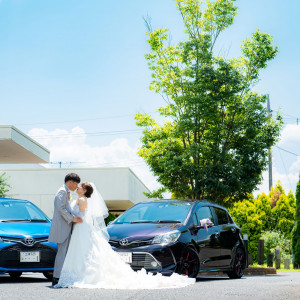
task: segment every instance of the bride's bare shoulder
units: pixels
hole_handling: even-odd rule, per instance
[[[80,202],[81,203],[87,203],[87,198],[83,196],[79,197],[77,200],[79,205]]]

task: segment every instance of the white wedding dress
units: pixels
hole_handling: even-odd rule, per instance
[[[148,275],[144,269],[136,272],[132,270],[130,266],[122,260],[118,253],[113,250],[109,244],[106,235],[92,228],[83,216],[83,223],[79,223],[74,224],[71,239],[59,281],[55,288],[64,287],[91,288],[116,289],[150,289],[173,288],[183,287],[195,283],[195,279],[175,273],[169,277],[163,276],[161,274],[153,275],[149,272]],[[80,211],[77,204],[71,203],[74,213]]]

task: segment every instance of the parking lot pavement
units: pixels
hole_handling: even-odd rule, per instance
[[[165,300],[184,299],[207,299],[212,300],[216,299],[220,300],[235,299],[255,299],[262,300],[267,299],[274,300],[281,299],[294,300],[300,299],[300,272],[290,272],[288,273],[280,273],[276,275],[256,276],[245,276],[241,279],[230,279],[226,276],[199,276],[195,285],[177,289],[145,290],[116,290],[94,289],[89,290],[85,289],[53,289],[50,282],[45,279],[42,274],[29,273],[16,280],[12,280],[8,275],[0,275],[0,299],[6,300],[11,299],[42,299],[57,300],[61,299],[65,300],[72,299],[107,299],[112,300],[117,299],[136,300],[161,299]]]

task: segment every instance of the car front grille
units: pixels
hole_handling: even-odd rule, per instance
[[[117,248],[123,249],[135,247],[139,247],[152,244],[152,239],[148,240],[142,241],[143,240],[128,242],[128,244],[124,245],[120,245],[120,242],[118,241],[113,240],[109,240],[109,244]]]
[[[33,246],[29,247],[22,244],[16,244],[5,247],[0,250],[0,267],[5,268],[51,268],[54,266],[54,262],[56,254],[56,249],[39,243],[37,243]],[[40,262],[20,262],[20,252],[24,252],[33,251],[40,251]]]
[[[140,270],[143,268],[145,268],[147,270],[157,270],[161,268],[161,264],[149,253],[143,253],[135,252],[133,253],[132,254],[132,261],[131,265],[132,269],[136,270]]]

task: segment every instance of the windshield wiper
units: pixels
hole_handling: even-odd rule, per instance
[[[47,220],[43,219],[18,219],[14,220],[1,220],[1,222],[47,222]]]
[[[157,221],[151,221],[142,220],[138,221],[134,221],[130,222],[130,224],[139,223],[157,223]]]
[[[162,220],[146,221],[141,220],[139,221],[134,221],[130,222],[131,224],[136,223],[181,223],[180,221],[176,220]]]
[[[1,220],[1,222],[30,222],[30,219],[19,219],[13,220],[15,219],[11,220]]]
[[[180,221],[176,220],[159,220],[155,222],[159,223],[182,223]]]

